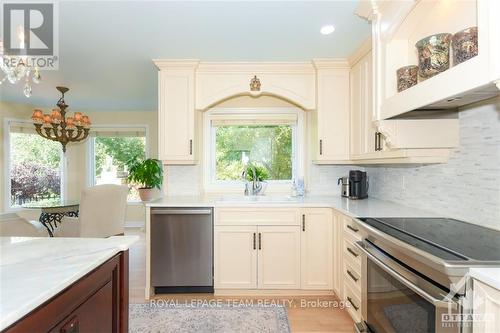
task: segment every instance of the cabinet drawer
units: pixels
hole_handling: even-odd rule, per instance
[[[343,254],[345,259],[350,261],[355,265],[360,268],[361,266],[361,256],[358,249],[357,248],[354,244],[353,242],[346,238],[344,238],[343,247]]]
[[[362,239],[362,237],[360,233],[359,228],[356,223],[352,220],[352,218],[345,216],[342,217],[342,218],[344,229],[344,234],[348,235],[347,236],[347,237],[351,237],[355,240],[357,241]]]
[[[353,289],[350,285],[349,283],[345,283],[344,286],[344,290],[346,301],[350,302],[350,306],[346,308],[348,309],[347,310],[351,316],[355,323],[361,321],[362,316],[361,315],[361,301],[359,296]]]
[[[344,281],[346,281],[352,286],[355,291],[358,298],[360,298],[361,292],[361,277],[360,268],[352,264],[352,262],[348,260],[344,260],[344,267],[343,271],[344,277]]]
[[[216,225],[300,225],[299,210],[297,209],[283,208],[264,208],[256,207],[254,208],[220,208],[215,210],[216,221]]]

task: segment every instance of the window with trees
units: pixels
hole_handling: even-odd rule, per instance
[[[31,123],[8,121],[8,127],[9,131],[8,136],[8,146],[6,159],[7,163],[7,171],[9,176],[10,182],[8,183],[10,195],[10,199],[5,198],[8,203],[8,208],[13,208],[46,205],[61,200],[62,192],[63,168],[62,149],[60,143],[44,139],[36,134]]]
[[[206,137],[207,146],[205,158],[207,162],[205,184],[208,190],[213,186],[215,191],[232,187],[241,188],[242,174],[248,165],[252,165],[258,169],[258,174],[266,180],[270,185],[275,187],[280,184],[288,188],[289,183],[292,179],[301,175],[301,166],[298,161],[301,153],[302,114],[298,109],[219,109],[210,111],[205,115]]]
[[[89,148],[91,165],[90,166],[91,174],[90,185],[111,184],[127,184],[130,190],[128,197],[128,201],[140,201],[139,196],[135,184],[128,184],[127,180],[128,174],[128,162],[138,158],[142,159],[146,157],[146,133],[144,128],[130,129],[119,128],[111,130],[101,129],[93,133],[90,143],[91,149]]]

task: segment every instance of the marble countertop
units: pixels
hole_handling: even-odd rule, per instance
[[[474,278],[496,289],[500,290],[500,267],[480,267],[476,268],[471,268],[469,271],[469,275]]]
[[[331,208],[336,209],[347,215],[354,217],[434,217],[438,216],[438,214],[373,198],[368,198],[361,200],[354,200],[338,196],[315,196],[295,197],[270,195],[253,197],[246,197],[242,195],[221,195],[217,196],[178,196],[166,197],[144,204],[149,207],[240,207],[244,206],[267,207],[293,207],[316,208]]]
[[[117,236],[108,238],[60,238],[0,237],[0,331],[6,328],[72,284],[119,252],[127,249],[138,240],[138,236]]]

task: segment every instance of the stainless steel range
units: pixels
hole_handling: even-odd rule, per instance
[[[471,325],[463,319],[471,310],[471,282],[466,275],[471,267],[500,266],[500,232],[453,219],[439,218],[361,218],[356,220],[363,235],[363,241],[355,244],[365,254],[364,263],[366,270],[364,315],[366,327],[369,331],[380,333],[389,332],[413,332],[418,333],[441,332],[471,332]]]

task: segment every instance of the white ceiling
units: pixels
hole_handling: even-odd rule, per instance
[[[33,87],[33,97],[27,99],[22,93],[22,82],[15,86],[6,82],[0,87],[2,100],[48,107],[55,105],[59,95],[54,86],[65,85],[70,88],[66,101],[72,110],[155,110],[157,106],[157,84],[156,70],[152,63],[152,58],[194,58],[213,61],[300,61],[315,58],[346,57],[370,34],[369,24],[353,14],[358,1],[289,1],[273,2],[251,1],[202,2],[90,1],[64,1],[59,4],[59,70],[42,72],[43,82]],[[324,24],[333,24],[337,30],[332,34],[325,36],[318,32]]]

